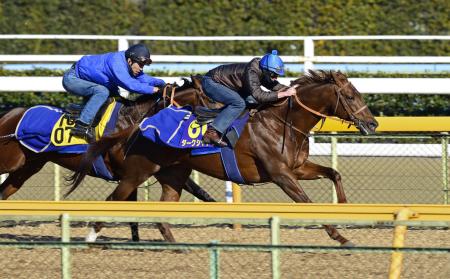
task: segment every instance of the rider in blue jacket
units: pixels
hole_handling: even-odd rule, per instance
[[[152,63],[149,50],[144,44],[137,44],[130,47],[128,50],[97,55],[88,55],[84,56],[67,71],[65,73],[63,79],[63,87],[69,92],[73,94],[89,98],[79,117],[75,122],[75,127],[71,129],[70,135],[86,139],[91,143],[94,139],[94,134],[91,125],[98,111],[111,94],[116,95],[119,93],[119,87],[131,92],[143,94],[152,94],[158,92],[159,88],[166,84],[163,80],[149,76],[143,73],[144,66]]]

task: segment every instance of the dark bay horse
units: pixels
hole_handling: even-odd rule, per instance
[[[0,184],[0,193],[1,199],[5,200],[20,189],[23,184],[32,176],[38,172],[47,162],[52,162],[71,170],[76,170],[81,162],[82,154],[60,154],[55,152],[39,153],[35,153],[21,145],[14,135],[17,126],[27,108],[20,107],[12,109],[0,118],[0,174],[6,173],[10,174],[5,181]],[[115,133],[121,131],[140,122],[143,118],[156,112],[170,103],[168,98],[172,98],[181,105],[192,104],[192,105],[207,104],[209,99],[197,88],[191,83],[185,80],[185,84],[181,87],[174,88],[171,84],[166,87],[163,94],[155,95],[145,95],[141,96],[134,101],[123,100],[123,106],[119,113],[119,115],[115,129]],[[103,155],[107,167],[114,177],[121,179],[122,173],[115,170],[121,170],[124,156],[122,146],[113,146],[108,152]],[[183,188],[198,198],[205,201],[215,201],[210,196],[193,181],[188,178]],[[159,228],[167,240],[172,240],[173,236],[168,234],[164,224],[160,224]],[[132,231],[133,240],[138,241],[137,224],[133,224]],[[170,200],[170,197],[164,189],[160,199],[162,201]],[[137,190],[126,198],[131,201],[137,200]],[[90,171],[88,174],[93,175]]]
[[[343,188],[340,174],[334,169],[316,164],[308,160],[309,150],[308,132],[322,119],[333,116],[353,124],[365,135],[374,133],[378,124],[357,89],[350,83],[345,75],[339,72],[310,71],[309,75],[302,76],[290,84],[296,86],[297,94],[292,97],[269,105],[255,114],[247,124],[235,147],[237,163],[244,180],[249,184],[255,183],[274,182],[295,202],[307,203],[312,202],[297,180],[313,180],[325,177],[333,181],[339,202],[344,204],[347,200]],[[119,133],[106,137],[92,145],[86,153],[79,171],[74,174],[72,186],[68,194],[78,186],[89,170],[93,160],[119,142],[126,142],[132,133],[134,141],[128,141],[129,147],[123,167],[120,171],[123,175],[119,184],[108,200],[125,200],[140,184],[153,175],[170,190],[173,200],[178,200],[185,180],[193,169],[218,179],[227,180],[219,154],[196,156],[190,156],[190,150],[166,147],[154,143],[136,133],[137,127],[132,127]],[[325,229],[329,236],[343,245],[352,245],[352,243],[340,234],[334,226],[326,225]]]

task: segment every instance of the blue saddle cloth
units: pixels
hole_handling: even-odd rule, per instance
[[[51,134],[54,126],[64,113],[61,109],[56,107],[39,105],[30,108],[25,112],[16,128],[15,136],[22,145],[36,153],[49,152],[55,152],[65,154],[69,153],[76,154],[80,154],[86,152],[89,144],[80,144],[65,146],[55,146],[51,140]],[[101,156],[94,162],[94,169],[98,177],[110,180],[115,180],[115,178],[110,174],[105,165]],[[120,104],[115,107],[105,130],[104,135],[111,133],[114,129],[117,119],[121,104]]]
[[[206,144],[202,142],[203,135],[207,129],[207,125],[200,126],[197,122],[195,116],[192,112],[191,107],[186,107],[178,108],[170,106],[143,120],[139,126],[141,133],[144,137],[158,144],[182,149],[189,148],[192,155],[200,155],[211,154],[220,152],[223,164],[229,180],[237,183],[246,184],[241,175],[237,166],[234,150],[230,147],[220,148],[210,144]],[[226,135],[235,134],[234,139],[238,139],[249,117],[248,113],[234,122],[232,126],[227,130]]]

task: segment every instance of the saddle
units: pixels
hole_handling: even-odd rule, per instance
[[[65,114],[66,112],[68,116],[71,120],[73,120],[77,119],[80,115],[82,110],[83,110],[84,106],[80,104],[70,103],[64,110]],[[109,97],[107,100],[101,107],[97,113],[93,121],[92,126],[94,128],[98,125],[100,121],[108,106],[114,101],[114,97]]]

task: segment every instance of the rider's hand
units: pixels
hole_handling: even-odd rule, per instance
[[[157,87],[153,87],[153,93],[155,93],[159,92],[159,88]]]
[[[296,87],[298,86],[293,86],[295,87],[290,87],[286,90],[282,91],[278,91],[278,98],[282,98],[291,96],[296,94]]]

